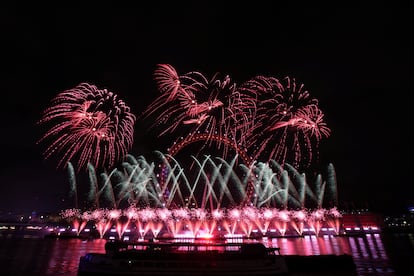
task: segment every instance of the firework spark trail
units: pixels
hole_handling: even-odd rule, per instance
[[[330,130],[327,125],[323,120],[324,115],[320,109],[315,105],[309,105],[297,111],[297,117],[300,119],[299,122],[300,123],[298,127],[305,131],[309,131],[311,136],[317,137],[318,141],[324,137],[330,137]]]
[[[281,80],[274,77],[257,76],[245,82],[238,88],[227,75],[222,80],[217,72],[210,80],[196,70],[180,76],[170,64],[159,64],[154,73],[154,77],[161,94],[144,112],[146,118],[150,115],[156,116],[156,122],[153,126],[161,129],[159,136],[179,131],[184,134],[176,142],[194,133],[206,133],[205,143],[200,150],[214,142],[218,143],[218,148],[223,147],[223,157],[227,156],[229,146],[214,137],[226,137],[236,144],[248,149],[253,159],[267,161],[274,159],[283,165],[286,162],[298,167],[306,168],[317,159],[317,148],[321,139],[330,135],[330,131],[323,119],[324,115],[318,106],[318,100],[311,97],[309,92],[293,78],[287,77]]]
[[[176,96],[179,90],[181,90],[180,81],[179,77],[175,69],[171,66],[167,64],[161,64],[154,73],[154,77],[157,82],[159,90],[163,93],[169,94],[168,95],[167,101],[169,101],[173,100]]]
[[[110,168],[128,153],[132,145],[133,141],[134,124],[136,119],[135,115],[130,112],[130,108],[112,92],[106,89],[100,90],[94,85],[86,83],[82,83],[77,86],[60,93],[52,99],[51,106],[44,111],[41,120],[37,123],[52,125],[38,141],[38,143],[44,142],[48,142],[53,139],[44,152],[45,159],[62,154],[58,163],[58,167],[66,167],[68,162],[77,163],[77,168],[78,172],[82,168],[86,169],[88,163],[93,164],[97,168]]]
[[[237,144],[244,140],[244,136],[250,129],[249,125],[255,105],[255,100],[239,93],[236,88],[236,84],[232,82],[229,76],[225,76],[222,80],[217,73],[210,80],[201,73],[195,71],[179,76],[174,68],[167,64],[159,64],[154,73],[154,77],[161,94],[143,113],[143,119],[155,115],[157,124],[152,126],[161,128],[159,136],[176,131],[180,130],[184,128],[187,134],[194,133],[208,133],[204,146],[209,145],[213,142],[218,142],[218,148],[223,147],[223,155],[227,154],[228,146],[212,138],[214,136],[229,137]]]
[[[77,197],[79,187],[71,185],[74,192],[76,207],[78,207],[78,200],[90,207],[97,208],[108,207],[118,209],[126,206],[160,208],[173,208],[187,206],[195,206],[199,208],[212,210],[222,208],[250,206],[260,208],[264,207],[279,208],[310,208],[337,205],[337,188],[335,168],[331,163],[327,168],[326,178],[320,174],[312,177],[313,182],[303,173],[286,163],[283,169],[274,159],[268,163],[258,162],[239,171],[239,167],[236,163],[237,156],[230,163],[219,157],[206,156],[202,159],[196,159],[197,167],[190,171],[185,171],[178,161],[171,157],[171,164],[163,153],[157,152],[155,159],[150,161],[141,156],[137,158],[129,155],[122,164],[123,169],[115,169],[109,173],[101,173],[99,179],[92,165],[89,166],[89,192],[83,196]],[[249,195],[248,185],[252,185],[254,193]],[[162,165],[166,162],[170,169],[166,172]],[[69,164],[68,169],[69,173],[74,174],[73,170]],[[165,171],[164,181],[161,176]]]
[[[309,92],[305,90],[303,84],[298,85],[294,79],[289,77],[284,78],[282,82],[273,77],[257,76],[241,85],[241,90],[245,93],[251,93],[257,100],[257,108],[252,131],[248,133],[247,142],[247,146],[253,153],[253,159],[258,159],[266,161],[274,159],[283,164],[287,162],[297,167],[307,168],[311,163],[317,157],[315,148],[317,148],[321,138],[330,136],[330,131],[323,119],[323,112],[319,109],[317,99],[311,98]]]
[[[161,95],[154,100],[143,112],[141,116],[144,120],[153,115],[157,116],[155,120],[156,124],[150,126],[151,129],[161,126],[166,126],[164,130],[160,132],[159,137],[167,133],[175,131],[180,126],[182,122],[189,120],[187,111],[189,106],[195,105],[195,99],[192,86],[182,83],[186,81],[194,79],[188,75],[178,76],[176,70],[171,66],[167,64],[159,64],[154,73],[154,77]]]

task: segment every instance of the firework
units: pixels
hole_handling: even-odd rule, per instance
[[[183,92],[184,92],[181,87],[180,83],[180,79],[175,69],[171,65],[165,64],[160,64],[154,73],[154,76],[158,86],[158,88],[161,93],[168,94],[167,101],[170,101],[174,99],[177,95],[179,90]]]
[[[257,159],[265,161],[275,160],[281,164],[288,163],[298,168],[300,167],[304,168],[308,167],[317,156],[317,148],[321,139],[330,135],[330,131],[323,119],[324,115],[319,108],[317,99],[311,97],[308,91],[305,89],[303,84],[298,84],[294,78],[286,77],[281,81],[273,77],[268,77],[258,76],[243,84],[240,89],[244,93],[253,95],[257,100],[257,108],[252,131],[248,133],[247,142],[246,147],[250,149],[253,153],[253,159]]]
[[[171,65],[165,64],[159,64],[154,73],[154,77],[161,94],[143,113],[143,118],[148,118],[151,114],[156,116],[153,128],[161,129],[160,136],[170,133],[180,132],[188,135],[192,133],[201,133],[205,134],[205,143],[217,142],[219,146],[224,148],[223,153],[226,156],[228,145],[221,142],[217,137],[227,137],[226,140],[231,139],[235,145],[242,143],[246,134],[250,128],[250,121],[255,108],[255,100],[240,93],[236,88],[236,84],[232,82],[229,76],[220,77],[219,74],[215,74],[210,80],[202,74],[194,71],[179,76],[176,71]]]
[[[203,140],[207,146],[214,142],[218,145],[218,150],[222,147],[223,157],[227,156],[229,147],[235,149],[239,155],[248,151],[252,158],[243,158],[247,160],[255,160],[267,162],[271,160],[275,160],[282,165],[288,163],[300,169],[305,169],[318,159],[318,148],[320,140],[330,135],[330,130],[324,120],[324,115],[318,105],[318,100],[312,97],[302,84],[298,83],[294,78],[286,77],[281,80],[274,77],[257,76],[237,87],[228,76],[221,78],[217,72],[210,80],[199,72],[191,72],[181,75],[169,64],[160,64],[155,71],[154,77],[161,94],[144,112],[144,118],[155,115],[155,123],[152,127],[160,130],[159,137],[169,133],[181,133],[169,151],[173,155],[186,145]]]
[[[135,120],[135,116],[130,112],[130,108],[112,92],[105,89],[99,89],[94,85],[86,83],[82,83],[73,88],[60,93],[52,99],[51,106],[44,111],[41,120],[37,123],[51,126],[39,140],[38,143],[43,142],[50,142],[44,153],[44,157],[49,158],[53,156],[59,156],[58,167],[66,167],[68,162],[77,164],[78,171],[82,168],[86,168],[88,163],[92,164],[97,168],[109,168],[114,166],[123,156],[127,154],[131,147],[133,142],[133,133]]]

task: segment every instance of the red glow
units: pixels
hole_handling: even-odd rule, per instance
[[[303,84],[298,85],[294,79],[287,77],[280,81],[273,77],[257,76],[237,87],[235,83],[231,83],[229,75],[220,80],[218,73],[209,79],[200,73],[194,71],[180,76],[170,64],[159,64],[154,73],[155,79],[162,94],[151,103],[144,112],[144,119],[154,115],[157,124],[152,126],[161,130],[160,135],[179,132],[182,137],[189,137],[191,133],[205,133],[204,140],[206,145],[214,141],[224,146],[223,157],[227,156],[227,147],[237,145],[248,150],[253,156],[247,159],[268,161],[274,159],[282,165],[287,162],[294,166],[309,166],[317,154],[317,148],[319,140],[330,135],[330,131],[323,119],[324,115],[318,106],[318,101],[310,96],[309,92],[305,90]],[[231,144],[222,142],[217,136],[232,140]],[[185,138],[187,143],[201,140],[190,140]],[[173,154],[181,148],[174,148]],[[181,142],[178,138],[174,144]]]
[[[49,142],[50,139],[55,139],[49,143],[44,153],[45,158],[49,158],[53,156],[61,154],[57,167],[66,167],[68,162],[77,163],[78,170],[85,168],[88,163],[92,164],[96,167],[102,167],[110,169],[130,150],[133,142],[133,133],[135,120],[135,116],[130,111],[129,107],[113,93],[105,89],[99,90],[96,86],[86,83],[82,83],[75,87],[60,93],[52,99],[51,106],[44,111],[39,124],[48,124],[50,127],[38,142]]]

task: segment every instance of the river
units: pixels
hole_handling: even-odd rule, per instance
[[[287,255],[319,255],[332,254],[336,255],[347,254],[352,255],[357,268],[358,275],[414,275],[414,234],[408,233],[401,234],[389,233],[380,233],[376,234],[368,234],[361,236],[307,236],[299,238],[282,238],[266,239],[262,241],[268,246],[279,247],[282,254]],[[104,252],[105,240],[101,239],[84,240],[80,239],[69,239],[37,238],[0,238],[0,275],[5,276],[12,275],[19,276],[46,275],[55,276],[59,275],[76,276],[79,257],[88,252]]]

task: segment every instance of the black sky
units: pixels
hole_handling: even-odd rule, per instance
[[[389,210],[414,204],[414,191],[411,173],[412,161],[411,98],[412,89],[411,80],[413,59],[409,10],[396,2],[372,1],[345,6],[304,5],[294,2],[290,4],[261,4],[257,1],[238,5],[198,1],[188,5],[157,1],[144,6],[118,8],[110,5],[60,7],[41,5],[0,9],[2,86],[1,131],[0,212],[57,210],[66,204],[68,186],[65,171],[55,169],[55,164],[42,159],[41,150],[36,142],[43,130],[35,124],[55,94],[83,82],[90,82],[117,93],[138,115],[157,95],[152,74],[157,63],[170,63],[181,73],[199,71],[208,76],[218,72],[230,75],[233,81],[240,84],[257,75],[268,75],[278,77],[291,76],[303,83],[312,96],[318,99],[332,134],[321,146],[322,161],[333,163],[336,169],[340,204],[344,206],[366,207],[382,210]],[[145,130],[136,125],[133,153],[139,154],[152,147],[166,147],[145,134]]]

